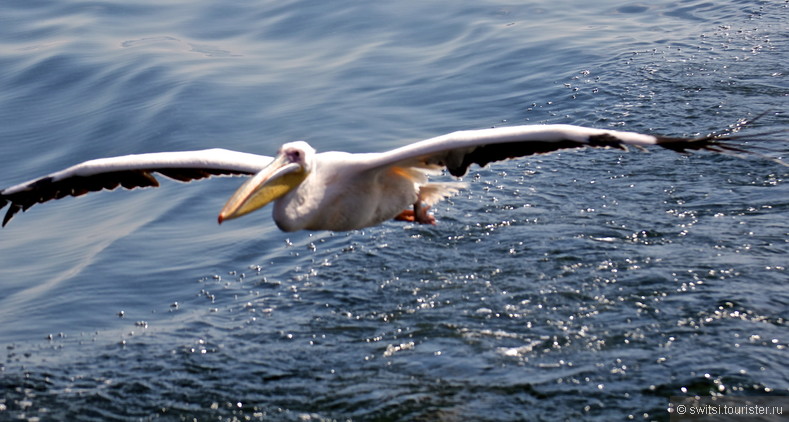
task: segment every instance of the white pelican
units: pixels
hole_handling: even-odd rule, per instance
[[[627,146],[643,147],[656,146],[679,152],[703,150],[725,153],[744,153],[748,152],[725,142],[743,138],[731,135],[738,127],[723,133],[692,138],[668,137],[567,125],[526,125],[456,132],[407,145],[387,152],[359,154],[340,152],[318,153],[304,141],[283,144],[275,158],[220,149],[142,154],[92,160],[0,191],[0,209],[10,205],[2,224],[6,225],[16,213],[38,203],[104,189],[148,187],[158,186],[154,173],[184,182],[216,175],[252,175],[233,195],[218,215],[219,222],[239,217],[274,202],[273,219],[282,231],[312,230],[344,231],[370,227],[392,218],[434,225],[435,219],[427,211],[430,206],[463,187],[463,183],[428,183],[427,175],[443,168],[456,177],[463,176],[471,164],[485,166],[490,162],[572,148],[594,147],[627,150]],[[779,160],[766,157],[785,165]]]

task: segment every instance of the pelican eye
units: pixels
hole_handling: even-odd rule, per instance
[[[302,151],[298,150],[290,150],[286,152],[286,154],[290,162],[301,162],[303,157],[303,155]]]

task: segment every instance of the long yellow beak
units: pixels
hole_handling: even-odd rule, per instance
[[[301,165],[289,162],[286,156],[280,155],[275,160],[254,176],[245,182],[231,197],[220,212],[217,220],[220,224],[224,221],[240,217],[260,208],[281,197],[300,184],[306,178],[307,173]]]

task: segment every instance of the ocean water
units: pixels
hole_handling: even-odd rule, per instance
[[[464,179],[470,188],[436,207],[437,226],[391,223],[351,233],[280,233],[266,210],[217,226],[215,215],[243,179],[221,178],[187,184],[164,180],[160,189],[106,192],[34,206],[0,231],[0,420],[666,420],[670,395],[789,395],[789,276],[789,169],[767,159],[659,152],[588,151],[567,152],[474,168]],[[769,110],[748,132],[789,129],[789,4],[785,1],[533,1],[516,4],[488,1],[447,4],[416,2],[152,2],[11,0],[0,4],[0,186],[13,185],[88,159],[134,153],[219,147],[271,155],[281,143],[303,138],[319,150],[380,151],[455,130],[532,123],[567,123],[680,136],[715,131]],[[765,144],[769,156],[788,158],[787,133]]]

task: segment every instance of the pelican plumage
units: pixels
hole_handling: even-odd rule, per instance
[[[433,172],[444,170],[457,177],[462,177],[473,163],[483,167],[491,162],[562,150],[588,147],[627,150],[628,146],[644,149],[654,146],[680,152],[704,150],[720,153],[737,154],[750,152],[731,144],[746,137],[732,134],[736,129],[699,137],[669,137],[561,124],[515,126],[453,132],[381,153],[317,152],[304,141],[285,143],[274,158],[222,149],[140,154],[92,160],[0,191],[0,209],[9,206],[2,225],[6,225],[15,214],[39,203],[105,189],[148,187],[159,186],[155,173],[183,182],[219,175],[251,175],[232,196],[219,213],[219,222],[239,217],[273,202],[273,219],[282,231],[315,230],[345,231],[369,227],[394,218],[432,225],[436,220],[427,211],[433,204],[463,188],[463,183],[430,183],[427,177]]]

